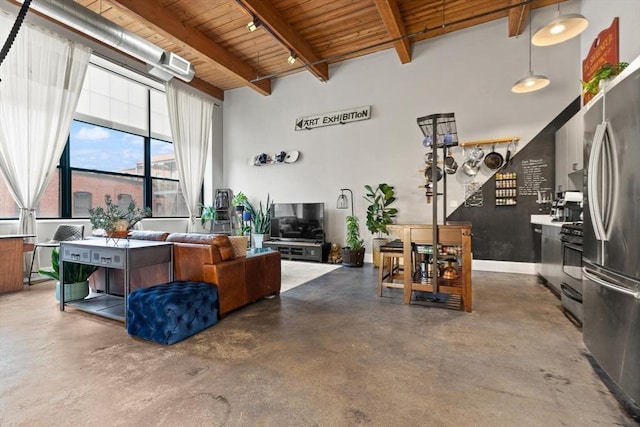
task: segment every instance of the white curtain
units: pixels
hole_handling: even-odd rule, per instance
[[[166,83],[166,95],[177,166],[181,188],[189,213],[189,220],[186,232],[192,232],[196,230],[196,221],[199,197],[203,181],[207,155],[210,143],[213,109],[214,103],[205,98],[186,91],[171,84]]]
[[[36,222],[35,209],[56,169],[57,164],[64,148],[89,61],[91,50],[38,27],[24,22],[12,47],[0,68],[0,172],[20,209],[19,233],[36,234]],[[15,18],[0,12],[0,39],[4,40],[9,33]]]

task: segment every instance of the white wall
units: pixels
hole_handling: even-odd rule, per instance
[[[619,55],[620,61],[631,63],[636,57],[640,56],[640,0],[582,0],[582,14],[589,19],[589,25],[585,31],[581,34],[581,52],[580,56],[581,60],[585,58],[589,51],[591,44],[600,32],[609,27],[615,17],[619,17]]]
[[[547,75],[553,83],[544,90],[530,94],[512,94],[510,86],[528,72],[528,35],[508,39],[506,18],[473,28],[414,44],[412,63],[401,65],[394,50],[390,50],[330,66],[330,81],[322,84],[306,72],[274,81],[273,95],[266,97],[246,88],[226,92],[224,107],[224,174],[226,184],[236,192],[243,191],[252,200],[265,200],[268,192],[278,202],[326,202],[327,240],[344,243],[344,219],[347,212],[334,209],[339,188],[347,187],[354,190],[356,213],[360,218],[365,244],[370,247],[369,234],[364,225],[366,204],[362,198],[364,185],[386,182],[397,187],[399,215],[397,222],[431,222],[431,209],[418,186],[425,183],[418,170],[424,167],[423,158],[422,135],[416,123],[416,117],[437,113],[455,112],[460,141],[517,135],[522,138],[518,150],[580,94],[579,71],[580,40],[576,39],[548,48],[532,47],[532,63],[534,72]],[[296,117],[363,106],[372,105],[372,119],[365,121],[304,131],[293,131]],[[248,165],[247,159],[262,152],[273,153],[281,151],[299,150],[302,155],[298,163],[257,167]],[[449,182],[448,199],[462,204],[465,179],[459,171]],[[533,29],[554,15],[555,6],[533,12]],[[563,4],[563,12],[579,11],[579,3],[572,1]],[[454,154],[462,164],[461,150],[457,149]],[[483,172],[477,179],[484,182],[488,176]],[[507,147],[499,147],[504,155]]]

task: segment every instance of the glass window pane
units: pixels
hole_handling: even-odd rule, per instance
[[[55,218],[59,217],[59,172],[56,172],[52,178],[39,204],[36,208],[36,218]],[[7,187],[4,179],[0,178],[0,218],[19,218],[19,209]]]
[[[173,144],[168,142],[152,139],[151,142],[151,176],[164,178],[179,179],[175,157],[174,148]]]
[[[170,126],[167,102],[166,99],[166,93],[154,90],[150,90],[150,110],[151,118],[150,122],[151,130],[151,135],[153,138],[157,138],[169,141],[173,140]]]
[[[7,187],[4,178],[0,176],[0,218],[17,218],[19,215],[19,209]]]
[[[188,217],[188,210],[180,188],[179,182],[175,181],[162,180],[158,179],[152,179],[153,195],[152,211],[154,217]]]
[[[91,207],[104,206],[104,195],[109,194],[114,201],[126,201],[127,206],[129,200],[133,199],[139,207],[143,206],[143,178],[115,176],[97,173],[80,171],[72,171],[72,190],[73,194],[82,192],[87,194],[81,202],[83,206],[76,206],[79,200],[74,196],[72,210],[74,217],[88,217],[86,202],[90,195],[91,203]]]
[[[103,171],[127,173],[137,175],[144,175],[144,138],[139,136],[83,122],[73,121],[70,136],[70,167]]]
[[[112,123],[114,128],[133,130],[141,134],[148,134],[148,90],[146,86],[125,77],[111,72],[93,64],[90,64],[87,71],[76,112],[86,117],[96,118],[104,123]]]
[[[36,209],[36,218],[56,218],[60,217],[60,182],[59,184],[60,169],[58,169],[52,178]]]

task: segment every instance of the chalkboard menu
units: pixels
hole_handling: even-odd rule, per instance
[[[537,196],[538,191],[544,192],[548,191],[552,191],[553,187],[552,176],[549,169],[549,162],[550,158],[547,155],[546,157],[530,158],[521,160],[520,165],[522,179],[519,184],[518,189],[519,196]]]

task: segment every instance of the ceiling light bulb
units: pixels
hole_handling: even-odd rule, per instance
[[[535,80],[531,79],[528,79],[524,84],[525,86],[530,87],[534,85],[535,85]]]
[[[290,65],[293,65],[295,63],[296,59],[296,56],[293,52],[288,58],[288,60],[287,60]]]
[[[255,31],[257,28],[257,26],[254,21],[252,21],[247,24],[248,31],[249,30],[251,32]]]
[[[566,29],[566,26],[562,24],[555,24],[549,31],[550,33],[554,35],[561,33]]]

